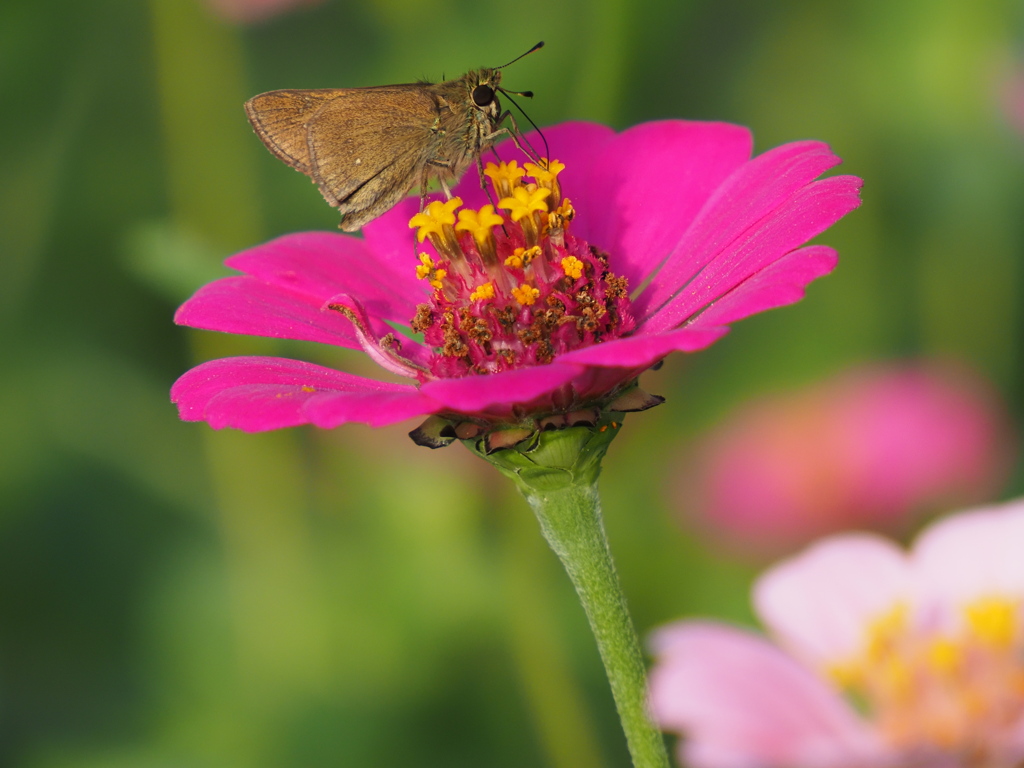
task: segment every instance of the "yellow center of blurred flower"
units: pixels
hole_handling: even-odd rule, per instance
[[[867,626],[861,654],[829,669],[829,676],[858,702],[892,745],[903,750],[932,749],[972,756],[969,765],[988,766],[987,757],[1001,742],[1005,735],[1024,720],[1024,639],[1020,599],[991,595],[964,605],[952,628],[940,629],[915,626],[905,605],[898,605]]]

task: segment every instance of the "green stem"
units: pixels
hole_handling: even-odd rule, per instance
[[[607,542],[601,515],[600,499],[595,482],[585,485],[573,485],[557,490],[538,491],[521,488],[540,522],[543,535],[560,559],[575,587],[587,616],[604,665],[635,768],[668,768],[668,759],[663,740],[648,716],[645,667],[639,641],[627,607]]]
[[[605,409],[590,426],[581,423],[553,431],[539,430],[522,439],[523,425],[500,426],[478,438],[462,440],[464,445],[512,480],[534,510],[546,539],[562,562],[578,594],[596,639],[635,768],[668,768],[668,759],[663,740],[648,715],[645,667],[641,649],[614,566],[603,526],[597,483],[603,457],[622,424],[623,413]],[[638,389],[622,391],[615,402],[649,402],[652,398]],[[512,444],[507,449],[493,447]]]

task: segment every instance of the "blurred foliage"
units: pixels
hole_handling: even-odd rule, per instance
[[[679,447],[748,396],[817,379],[857,360],[925,355],[955,358],[988,376],[1010,401],[1019,424],[1024,386],[1024,141],[999,112],[998,88],[1022,63],[1022,6],[1001,0],[870,2],[656,0],[637,8],[620,0],[523,1],[514,7],[466,0],[333,0],[242,29],[219,20],[194,0],[9,1],[0,6],[0,91],[5,105],[0,160],[0,317],[6,342],[0,408],[0,765],[21,768],[364,766],[622,766],[627,761],[606,684],[580,609],[524,505],[492,470],[455,447],[433,452],[411,446],[406,426],[374,431],[359,426],[247,436],[179,422],[166,394],[175,377],[202,358],[255,352],[305,356],[373,375],[359,356],[302,345],[184,331],[171,323],[173,309],[233,251],[286,231],[336,227],[337,217],[304,178],[283,168],[252,135],[240,107],[246,97],[272,88],[370,85],[446,76],[506,62],[543,37],[549,46],[506,71],[506,84],[538,93],[527,109],[538,124],[587,118],[621,126],[668,116],[732,121],[752,126],[759,150],[802,137],[827,139],[865,181],[865,205],[822,238],[842,253],[841,266],[798,305],[745,321],[713,348],[645,375],[645,387],[670,399],[656,414],[631,417],[606,462],[603,486],[610,539],[640,629],[692,613],[750,621],[746,593],[755,565],[731,560],[689,532],[663,494]],[[1024,491],[1020,470],[1007,494]]]

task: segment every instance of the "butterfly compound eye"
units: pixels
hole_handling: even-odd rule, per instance
[[[472,97],[475,104],[479,107],[485,107],[492,103],[494,99],[494,90],[488,85],[482,84],[475,87],[472,92]]]

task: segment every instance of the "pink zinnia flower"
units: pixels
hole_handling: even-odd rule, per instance
[[[362,349],[387,370],[407,378],[409,383],[380,382],[309,363],[277,358],[241,357],[209,361],[181,376],[171,392],[183,419],[256,431],[309,423],[329,429],[351,420],[379,426],[434,413],[450,421],[417,430],[418,441],[433,445],[476,436],[493,425],[516,425],[506,443],[540,428],[592,421],[595,410],[636,411],[661,401],[632,388],[638,375],[670,352],[699,350],[722,336],[729,322],[800,299],[807,283],[833,269],[837,254],[828,246],[801,246],[859,204],[860,179],[848,175],[814,179],[841,161],[822,142],[806,141],[784,145],[751,159],[751,136],[744,127],[720,123],[668,121],[640,125],[620,134],[600,125],[570,122],[544,131],[552,159],[548,168],[512,163],[489,168],[498,207],[489,204],[474,173],[458,185],[454,201],[432,203],[421,214],[413,197],[365,227],[362,237],[317,232],[288,235],[231,257],[226,264],[245,273],[206,285],[177,311],[176,322],[203,329],[314,341]],[[417,257],[409,229],[411,217],[424,248]],[[423,344],[394,330],[408,325],[423,335]],[[507,142],[497,148],[505,156],[516,150]]]
[[[1008,69],[999,85],[998,99],[1005,118],[1009,125],[1020,134],[1024,136],[1024,64],[1015,61]]]
[[[227,21],[238,23],[254,23],[267,20],[275,16],[283,14],[297,8],[319,5],[324,0],[206,0],[207,5],[216,13]]]
[[[869,528],[892,532],[903,530],[920,513],[972,503],[992,496],[1006,478],[1012,458],[1005,409],[987,383],[965,371],[940,365],[866,365],[793,392],[758,398],[735,411],[689,451],[691,466],[680,476],[676,495],[693,510],[699,522],[743,550],[768,553],[790,549],[825,534],[851,528]]]
[[[655,633],[651,646],[659,658],[651,677],[651,707],[662,728],[684,734],[679,759],[696,768],[821,768],[1018,766],[1024,755],[1024,500],[952,516],[926,528],[908,554],[878,535],[855,533],[828,538],[765,573],[754,587],[754,607],[780,645],[750,632],[713,622],[687,621],[668,626]]]

